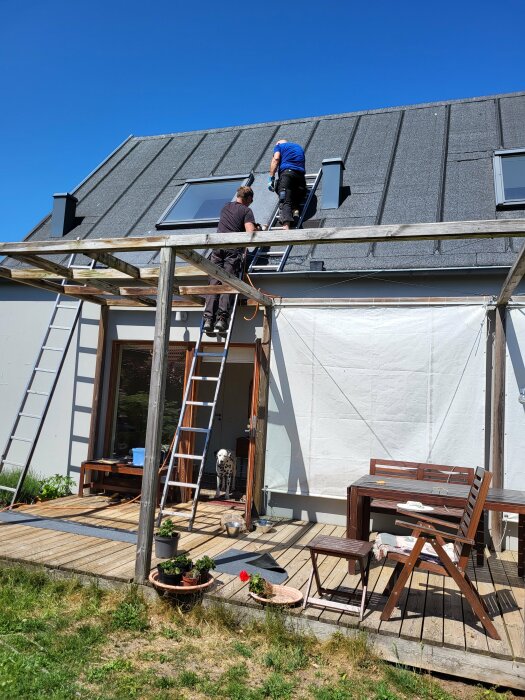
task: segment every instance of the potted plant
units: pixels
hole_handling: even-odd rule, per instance
[[[161,525],[158,529],[155,535],[155,553],[157,558],[164,559],[168,559],[174,557],[177,552],[178,543],[180,535],[175,529],[175,524],[169,517]]]
[[[194,564],[194,568],[198,570],[200,575],[200,582],[205,583],[208,579],[210,570],[215,569],[215,561],[211,557],[207,556],[203,556],[197,560]]]
[[[173,558],[168,560],[157,565],[158,575],[158,580],[163,583],[176,586],[181,584],[182,576],[182,571]]]
[[[182,580],[183,586],[196,586],[200,583],[201,579],[200,571],[195,567],[186,572],[182,576]]]
[[[185,554],[180,554],[173,558],[174,565],[178,567],[183,574],[187,572],[193,568],[193,563],[191,559]]]
[[[274,595],[272,586],[260,573],[249,574],[244,570],[239,573],[240,580],[244,582],[249,581],[249,585],[248,588],[250,593],[259,598],[268,599]]]

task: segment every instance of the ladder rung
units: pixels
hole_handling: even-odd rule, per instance
[[[25,468],[26,464],[22,463],[20,463],[5,459],[6,460],[3,460],[2,464],[8,464],[12,466],[15,466]]]
[[[33,441],[33,439],[26,438],[20,437],[14,436],[16,435],[11,435],[11,440],[14,440],[28,443],[32,443]]]
[[[64,348],[58,348],[50,346],[42,346],[42,350],[52,351],[56,351],[63,352],[64,350]]]
[[[60,326],[56,325],[50,325],[49,328],[52,329],[63,330],[67,330],[67,331],[71,330],[71,327]]]
[[[254,265],[250,268],[253,270],[277,270],[279,266],[275,265],[271,264],[273,265]]]
[[[17,414],[21,417],[25,417],[35,419],[41,419],[42,416],[40,415],[33,414],[21,412],[20,412]]]
[[[194,483],[181,482],[177,481],[172,481],[168,480],[168,485],[173,486],[177,486],[193,488],[198,488],[198,484]]]
[[[178,453],[174,453],[173,455],[174,457],[183,458],[202,461],[203,460],[203,456],[199,455],[194,455]]]
[[[184,518],[191,519],[191,512],[184,511],[164,510],[163,509],[162,514],[163,515],[168,515],[184,517]]]
[[[26,393],[31,394],[45,396],[49,396],[49,393],[45,392],[38,391],[29,389]]]
[[[196,376],[195,376],[194,377],[193,375],[192,380],[197,381],[218,381],[219,377]]]
[[[267,256],[274,256],[281,255],[281,256],[287,251],[268,251],[266,252],[261,252],[260,256],[262,257]]]
[[[69,304],[59,303],[56,308],[61,308],[72,309],[76,310],[78,307],[75,305]]]
[[[225,357],[227,353],[223,352],[203,352],[201,351],[196,353],[197,356],[202,357]]]
[[[34,370],[36,372],[52,373],[55,374],[57,373],[57,370],[45,368],[35,367]]]
[[[210,402],[198,401],[189,400],[185,402],[188,405],[200,406],[205,407],[212,407],[216,404],[214,402]]]
[[[199,433],[208,433],[211,431],[207,428],[200,428],[188,426],[180,426],[179,430],[184,431]]]
[[[14,493],[16,492],[16,488],[0,485],[0,490],[3,490],[8,491]]]

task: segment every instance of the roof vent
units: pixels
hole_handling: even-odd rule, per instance
[[[324,265],[324,261],[320,260],[310,260],[310,271],[324,271],[325,269]]]
[[[52,195],[54,199],[51,226],[51,237],[63,237],[75,227],[77,223],[76,218],[76,206],[78,201],[76,197],[69,193],[61,193]]]
[[[322,161],[322,168],[323,172],[322,179],[322,209],[335,209],[339,208],[341,201],[342,186],[344,165],[342,158],[331,158]]]

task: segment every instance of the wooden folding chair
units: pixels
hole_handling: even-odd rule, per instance
[[[500,640],[500,638],[492,622],[486,606],[467,574],[467,569],[472,549],[475,543],[475,535],[484,506],[492,474],[482,468],[477,467],[459,525],[424,515],[398,509],[399,513],[412,517],[417,517],[417,523],[396,520],[396,525],[411,529],[416,541],[410,553],[402,553],[388,550],[387,557],[396,561],[396,565],[385,590],[385,595],[390,594],[380,619],[384,621],[389,619],[412,572],[416,568],[433,573],[451,577],[455,582],[491,638]],[[421,551],[428,542],[436,553],[435,560],[425,558]],[[446,541],[454,544],[454,557],[449,556],[445,549]],[[450,533],[439,530],[435,526],[455,529],[456,533]]]

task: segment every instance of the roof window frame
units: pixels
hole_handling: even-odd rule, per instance
[[[251,171],[250,173],[225,176],[220,176],[201,178],[195,178],[186,180],[180,191],[177,195],[166,208],[155,225],[157,229],[175,229],[187,227],[206,226],[210,226],[218,224],[220,216],[208,218],[177,220],[165,220],[168,214],[184,196],[185,192],[193,185],[205,183],[236,181],[241,181],[240,186],[248,186],[252,184],[254,179],[254,175]],[[231,201],[235,201],[235,191],[232,197]]]
[[[503,149],[494,151],[493,158],[493,167],[496,207],[501,208],[510,208],[512,207],[521,208],[525,207],[525,197],[518,199],[506,199],[505,194],[504,179],[502,161],[505,157],[511,157],[517,155],[521,155],[525,156],[525,148],[516,148],[514,149]],[[525,180],[524,185],[525,188]]]

